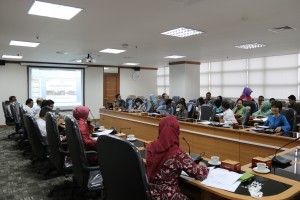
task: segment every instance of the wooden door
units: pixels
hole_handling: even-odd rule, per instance
[[[108,103],[110,103],[114,102],[116,93],[117,94],[120,93],[120,88],[119,73],[104,73],[104,84],[103,92],[104,90],[103,100],[104,106],[107,107],[108,105]]]

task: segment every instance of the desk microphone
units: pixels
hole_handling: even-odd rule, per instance
[[[186,143],[188,146],[188,150],[190,156],[190,146],[186,139],[184,138],[186,137],[182,137],[182,138]]]
[[[288,145],[294,142],[295,142],[300,139],[300,137],[297,137],[297,138],[290,142],[289,142],[286,144],[282,146],[278,149],[277,149],[273,158],[272,157],[272,162],[275,163],[279,164],[280,165],[285,165],[291,162],[291,160],[283,158],[284,157],[277,157],[277,152],[278,154],[279,150]]]
[[[200,154],[192,153],[190,153],[190,146],[186,139],[184,138],[186,137],[182,137],[182,138],[186,143],[188,146],[189,150],[189,154],[193,161],[198,164],[199,162],[203,160],[203,159]]]
[[[93,118],[94,124],[95,127],[93,128],[97,129],[100,127],[98,126],[96,121],[90,109],[90,113]]]
[[[131,129],[131,127],[126,127],[124,128],[120,128],[120,132],[118,133],[122,133],[122,130],[127,129]]]

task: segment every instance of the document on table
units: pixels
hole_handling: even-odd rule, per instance
[[[217,168],[209,171],[208,177],[203,181],[201,183],[208,186],[217,188],[225,190],[232,192],[236,192],[235,191],[240,184],[242,182],[238,181],[237,181],[242,175],[235,172],[231,172],[225,169]]]
[[[253,121],[259,121],[266,122],[268,118],[267,117],[265,118],[254,118]]]
[[[96,134],[98,136],[102,135],[106,135],[110,134],[113,130],[114,129],[109,129],[99,132],[95,132],[92,134]]]

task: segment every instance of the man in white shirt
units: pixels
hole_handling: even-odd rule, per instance
[[[34,104],[32,99],[28,98],[30,99],[27,99],[24,106],[24,111],[25,109],[26,113],[31,114],[29,115],[33,114],[33,110],[34,112],[33,108],[33,104]]]
[[[48,144],[47,136],[46,127],[46,114],[47,112],[51,112],[51,111],[48,107],[44,107],[40,110],[39,114],[39,118],[36,119],[37,124],[40,130],[42,136],[45,143]]]
[[[41,105],[43,101],[43,98],[37,98],[36,101],[36,105],[33,106],[33,114],[35,117],[35,119],[39,118],[39,113],[41,109]]]
[[[233,111],[230,109],[230,105],[228,101],[224,100],[222,102],[222,106],[221,106],[223,113],[223,119],[220,119],[220,122],[223,122],[228,125],[231,124],[237,123],[237,119],[236,121]]]

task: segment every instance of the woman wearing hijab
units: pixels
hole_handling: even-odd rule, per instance
[[[152,195],[154,199],[173,199],[188,200],[187,196],[181,193],[179,186],[178,180],[182,170],[186,172],[190,176],[195,178],[198,180],[203,180],[207,177],[209,170],[206,166],[198,165],[194,163],[190,156],[185,152],[179,148],[179,124],[175,117],[171,116],[167,116],[160,122],[159,126],[159,130],[158,139],[148,145],[146,154],[147,172],[148,177]]]
[[[264,117],[267,116],[272,115],[271,104],[269,101],[263,101],[262,104],[261,109],[257,110],[259,111],[253,113],[252,116],[256,116],[254,117],[260,116]]]
[[[93,131],[94,127],[91,125],[87,123],[87,121],[90,109],[86,106],[79,106],[77,107],[76,107],[72,110],[73,116],[77,121],[80,132],[82,136],[83,142],[86,150],[95,149],[96,144],[96,140],[91,139],[90,135]]]
[[[253,101],[252,97],[250,96],[253,91],[249,88],[247,87],[245,87],[243,91],[241,97],[240,95],[240,99],[242,99],[244,101]]]

